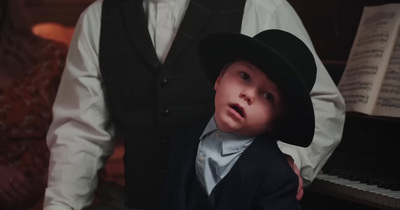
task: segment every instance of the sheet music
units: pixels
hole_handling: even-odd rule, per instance
[[[385,78],[382,84],[378,99],[376,105],[375,110],[377,114],[382,115],[388,115],[383,113],[390,112],[392,116],[400,117],[400,33],[399,33],[394,49],[392,53],[386,73]]]
[[[378,93],[386,91],[386,93],[380,97],[380,112],[384,107],[400,105],[400,100],[394,98],[400,89],[395,83],[400,81],[394,81],[385,83],[385,90],[380,91],[382,81],[384,76],[394,79],[397,77],[392,74],[399,74],[392,70],[396,69],[395,64],[389,65],[389,60],[398,35],[397,34],[400,22],[400,4],[388,4],[386,5],[369,7],[365,7],[361,18],[360,23],[350,54],[345,70],[339,83],[338,87],[346,102],[347,111],[356,111],[371,114],[378,97]],[[392,72],[386,74],[387,66],[391,66]],[[392,63],[399,62],[394,59]]]

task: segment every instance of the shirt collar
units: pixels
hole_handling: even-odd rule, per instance
[[[219,137],[221,146],[220,148],[222,148],[221,155],[227,155],[236,153],[241,152],[247,148],[255,138],[254,136],[242,136],[231,133],[226,133],[219,130],[216,124],[214,116],[213,116],[205,128],[201,136],[200,135],[200,140],[202,140],[206,138],[211,138],[214,140],[218,140]]]
[[[209,121],[202,134],[200,137],[200,139],[202,139],[207,135],[210,133],[215,131],[219,129],[218,128],[215,122],[214,115]]]

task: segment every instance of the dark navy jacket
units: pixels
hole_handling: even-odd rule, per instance
[[[298,184],[298,178],[287,162],[285,157],[278,147],[276,141],[264,135],[257,137],[254,141],[242,154],[230,171],[215,187],[209,196],[208,196],[196,177],[195,166],[195,160],[200,137],[207,123],[204,123],[189,130],[181,134],[172,142],[167,175],[161,202],[161,210],[195,210],[199,209],[210,210],[278,210],[282,209],[291,210],[301,209],[301,205],[296,199]]]

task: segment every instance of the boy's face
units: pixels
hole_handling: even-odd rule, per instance
[[[220,74],[215,83],[214,88],[216,92],[215,101],[215,119],[219,129],[224,132],[234,133],[238,135],[249,136],[255,136],[271,130],[276,119],[281,115],[283,107],[282,97],[278,88],[266,74],[257,67],[246,61],[236,61],[229,66]]]

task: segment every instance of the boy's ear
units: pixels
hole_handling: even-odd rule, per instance
[[[221,78],[222,75],[220,74],[217,78],[214,84],[214,90],[216,91],[219,86]]]

